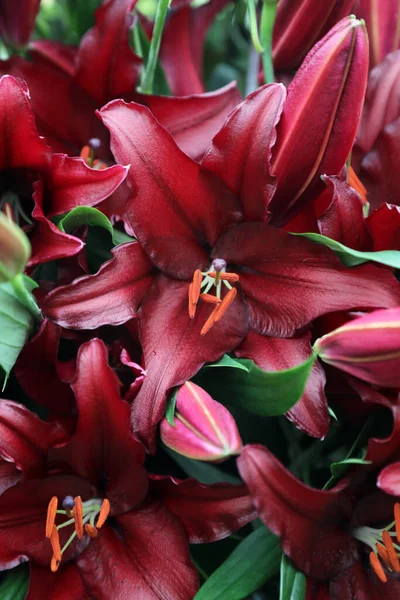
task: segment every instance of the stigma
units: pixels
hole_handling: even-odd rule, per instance
[[[50,501],[48,506],[45,531],[46,538],[48,538],[51,544],[53,553],[50,566],[52,572],[56,572],[61,562],[63,554],[76,537],[81,540],[86,533],[91,538],[97,537],[98,531],[104,524],[110,512],[110,504],[107,499],[101,500],[96,498],[83,502],[80,496],[74,498],[71,496],[66,496],[62,503],[62,509],[58,510],[58,499],[55,495]],[[59,536],[59,530],[70,526],[74,528],[72,533],[62,548],[61,548]],[[56,522],[57,515],[62,515],[68,519],[56,526]]]
[[[376,575],[381,582],[387,583],[387,575],[385,571],[384,566],[391,572],[400,573],[400,563],[399,559],[400,555],[400,504],[396,503],[394,507],[394,521],[383,529],[377,529],[370,527],[363,526],[356,529],[352,532],[353,537],[369,546],[372,550],[369,556],[371,566]]]
[[[217,322],[222,318],[233,302],[237,294],[237,289],[232,287],[232,283],[237,283],[240,277],[235,273],[226,273],[227,264],[225,260],[216,258],[212,261],[210,269],[205,272],[201,272],[199,268],[194,272],[193,279],[190,285],[188,294],[189,306],[188,306],[190,318],[194,318],[199,300],[214,305],[214,308],[201,330],[201,335],[204,336],[212,327]],[[221,297],[223,286],[227,287],[228,291],[223,300]],[[209,292],[214,291],[214,294]]]

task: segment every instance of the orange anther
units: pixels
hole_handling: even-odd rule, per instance
[[[82,500],[80,496],[74,498],[75,504],[73,510],[73,515],[75,523],[75,529],[78,539],[82,539],[84,533],[83,528],[83,515]]]
[[[58,499],[55,495],[50,500],[47,511],[46,525],[45,532],[46,538],[50,538],[52,534],[53,528],[55,523],[56,513],[58,505]]]
[[[379,543],[377,543],[376,546],[377,551],[379,555],[388,566],[390,565],[390,562],[388,553],[386,548],[383,544]]]
[[[100,529],[104,524],[110,512],[110,502],[105,498],[102,503],[101,509],[100,510],[98,519],[96,525],[97,529]]]
[[[192,292],[193,288],[193,284],[192,282],[189,286],[188,297],[188,305],[189,315],[191,319],[193,319],[195,315],[196,311],[196,304],[194,304],[192,300],[193,294]]]
[[[215,323],[216,321],[216,315],[222,303],[218,305],[217,305],[211,313],[206,321],[203,326],[200,332],[201,336],[205,336]]]
[[[200,298],[207,303],[212,304],[220,304],[221,302],[221,300],[215,296],[211,294],[202,294],[201,293]]]
[[[380,562],[378,557],[377,556],[374,552],[371,552],[369,556],[370,564],[378,578],[384,583],[388,582],[387,581],[387,577]]]
[[[50,567],[52,572],[54,573],[58,570],[60,563],[61,562],[57,560],[55,556],[53,556],[51,560]]]
[[[98,533],[98,532],[97,528],[89,524],[85,524],[85,530],[89,537],[93,538],[97,537]]]
[[[61,549],[60,545],[59,534],[57,529],[55,525],[53,525],[52,534],[51,532],[50,540],[53,552],[55,558],[59,563],[61,560]]]
[[[394,511],[395,527],[397,540],[400,542],[400,504],[395,502]]]
[[[400,573],[400,563],[390,535],[385,529],[382,533],[382,539],[385,547],[388,553],[389,561],[389,565],[396,573]]]
[[[217,308],[216,310],[218,311],[215,317],[215,322],[217,322],[221,319],[233,302],[236,297],[237,293],[237,289],[235,288],[231,288],[224,298],[222,302]]]
[[[239,277],[240,276],[235,273],[230,273],[223,272],[219,273],[219,278],[222,280],[229,281],[227,282],[235,283],[239,281]],[[211,277],[215,278],[218,274],[214,271],[208,273]]]
[[[91,149],[88,145],[84,145],[86,146],[83,146],[80,152],[80,157],[84,159],[85,163],[86,161],[87,163],[90,158],[91,153]]]
[[[352,167],[350,166],[348,170],[348,182],[351,187],[356,190],[361,197],[363,204],[367,204],[367,190],[360,180],[359,178]]]
[[[202,279],[202,274],[201,272],[198,268],[194,273],[193,280],[193,284],[191,292],[191,299],[192,303],[196,305],[200,296],[201,285]]]

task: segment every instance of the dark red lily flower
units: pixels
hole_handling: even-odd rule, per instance
[[[11,2],[0,2],[0,36],[6,44],[20,48],[27,44],[35,24],[35,20],[40,6],[40,0],[14,0]]]
[[[188,542],[198,543],[220,539],[255,517],[246,486],[222,484],[204,486],[193,480],[179,481],[166,477],[148,476],[143,466],[145,451],[130,431],[129,406],[119,397],[119,381],[108,365],[106,347],[100,340],[94,339],[81,347],[78,357],[76,375],[72,385],[77,401],[78,417],[75,431],[64,445],[66,434],[56,437],[45,432],[52,432],[57,426],[42,423],[25,409],[20,409],[25,419],[32,421],[35,430],[25,432],[22,416],[17,420],[21,427],[19,431],[3,432],[0,453],[15,466],[23,469],[23,478],[17,484],[5,470],[1,483],[7,486],[1,497],[0,536],[1,541],[0,564],[3,570],[25,560],[31,560],[31,581],[27,598],[39,598],[47,594],[47,584],[50,590],[69,584],[69,598],[79,599],[83,597],[108,598],[111,589],[116,597],[130,596],[134,593],[144,599],[175,599],[190,600],[195,595],[198,585],[197,573],[190,560]],[[24,463],[20,457],[24,450],[27,457]],[[4,414],[8,407],[2,404],[0,409]],[[60,550],[60,537],[65,547]]]
[[[275,126],[282,104],[283,86],[273,85],[259,89],[238,107],[216,138],[205,161],[230,184],[233,195],[215,175],[188,158],[145,107],[118,101],[110,103],[99,113],[111,132],[112,151],[119,162],[132,164],[129,179],[132,192],[126,211],[139,242],[122,245],[114,251],[114,259],[104,265],[96,275],[82,278],[49,294],[43,306],[44,313],[63,327],[89,330],[103,324],[120,324],[138,315],[147,376],[133,405],[133,428],[152,448],[156,423],[163,417],[167,389],[188,381],[206,361],[212,361],[237,347],[250,330],[265,336],[289,337],[321,314],[342,309],[398,305],[400,289],[391,273],[369,264],[346,270],[332,252],[261,222],[266,191],[274,186],[265,168],[275,136]],[[242,132],[239,144],[234,148],[238,130]],[[261,133],[259,138],[251,137],[254,128]],[[213,287],[217,296],[209,296]]]
[[[398,49],[400,42],[399,34],[400,14],[400,8],[397,0],[387,0],[383,3],[378,3],[373,0],[356,0],[354,8],[354,11],[357,16],[365,20],[369,36],[370,44],[370,62],[371,68],[382,62],[386,55]]]

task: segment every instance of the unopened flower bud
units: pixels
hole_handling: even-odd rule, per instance
[[[17,225],[8,217],[4,213],[0,212],[0,283],[12,280],[15,276],[23,271],[30,256],[30,245],[28,239],[20,227]]]
[[[174,425],[172,425],[164,418],[161,424],[161,437],[164,444],[178,453],[190,458],[206,461],[221,461],[229,457],[240,453],[242,446],[242,442],[235,422],[229,411],[222,405],[213,399],[207,392],[197,385],[191,382],[186,382],[177,393]]]
[[[321,360],[365,381],[383,387],[400,388],[400,308],[388,309],[378,310],[356,319],[346,324],[317,340],[314,346],[314,350]]]

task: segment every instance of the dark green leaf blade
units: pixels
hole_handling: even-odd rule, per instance
[[[23,600],[27,591],[28,586],[29,572],[27,565],[21,565],[8,571],[5,575],[0,585],[0,596],[1,600]]]
[[[280,593],[279,600],[304,600],[306,592],[306,577],[302,572],[298,571],[291,561],[287,556],[283,555],[282,557],[280,575]]]
[[[214,363],[205,364],[204,368],[225,367],[240,369],[248,372],[248,368],[240,360],[232,358],[227,353],[221,357],[221,359]]]

